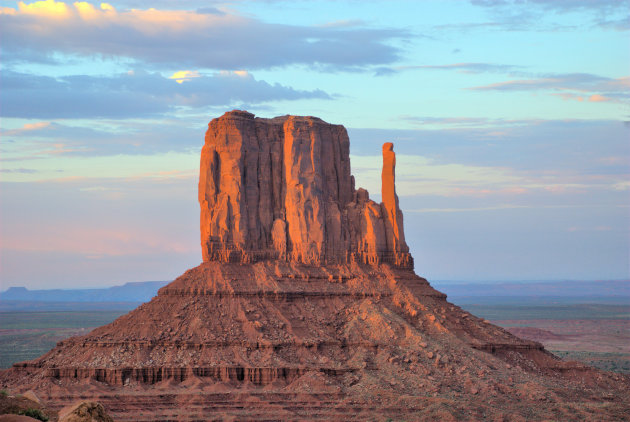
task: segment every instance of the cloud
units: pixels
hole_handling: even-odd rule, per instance
[[[319,26],[329,28],[344,28],[359,27],[365,25],[365,21],[358,19],[352,19],[348,20],[338,20],[329,22]]]
[[[83,56],[125,57],[148,63],[169,65],[188,68],[225,69],[258,69],[294,65],[318,65],[325,69],[375,65],[393,62],[399,58],[399,50],[389,42],[410,36],[406,31],[394,29],[371,29],[355,25],[307,26],[269,23],[230,12],[215,13],[211,10],[190,11],[145,9],[117,10],[109,5],[97,7],[85,2],[69,4],[48,0],[27,4],[20,2],[17,9],[3,7],[0,16],[0,35],[3,41],[3,53],[14,59],[37,52],[44,56],[54,52]]]
[[[454,64],[434,65],[420,65],[406,66],[384,67],[376,67],[375,72],[376,76],[380,76],[389,75],[405,71],[414,70],[453,70],[462,73],[478,74],[479,73],[513,73],[518,71],[523,67],[514,65],[487,63],[452,63]]]
[[[614,101],[610,98],[606,97],[602,95],[596,94],[594,94],[589,97],[588,101],[593,102],[607,102]]]
[[[465,128],[499,128],[508,126],[532,124],[535,121],[529,120],[495,119],[480,117],[438,117],[402,115],[399,119],[421,126],[432,126],[452,128],[454,127]]]
[[[509,80],[482,86],[471,87],[470,90],[483,91],[535,91],[539,90],[560,91],[551,94],[567,100],[598,102],[627,102],[630,91],[630,77],[611,78],[585,73],[572,73],[570,74],[550,74],[538,78]]]
[[[10,161],[16,165],[28,160],[41,159],[54,156],[82,157],[109,156],[122,154],[131,155],[149,155],[170,152],[186,152],[200,148],[207,119],[197,123],[170,119],[156,123],[152,121],[135,121],[118,124],[112,122],[103,126],[93,125],[93,127],[77,126],[55,122],[40,126],[38,129],[24,130],[24,128],[0,131],[3,141],[0,145],[0,154],[5,167]]]
[[[196,13],[201,14],[208,14],[221,15],[225,15],[225,12],[221,11],[221,10],[214,7],[201,7],[196,9]]]
[[[38,172],[39,171],[35,169],[23,168],[15,168],[11,169],[7,168],[0,168],[0,172],[5,173],[12,173],[29,174],[33,174]]]
[[[607,29],[621,31],[626,31],[630,30],[630,16],[625,16],[625,17],[617,19],[603,20],[599,21],[596,25],[604,29]]]
[[[586,97],[581,95],[570,93],[554,93],[550,95],[558,96],[564,100],[572,100],[580,102],[586,101],[591,102],[618,102],[618,101],[608,97],[598,94],[594,94]]]
[[[630,20],[630,1],[624,0],[601,1],[597,0],[470,0],[471,4],[485,9],[491,17],[491,21],[441,25],[436,29],[453,29],[465,31],[478,28],[487,29],[493,28],[510,31],[535,31],[582,30],[587,26],[616,30],[627,30]],[[579,23],[576,23],[575,17],[579,19]]]
[[[585,10],[608,11],[622,10],[628,6],[628,0],[610,0],[606,1],[594,0],[471,0],[471,3],[474,5],[492,8],[498,8],[502,7],[511,8],[517,7],[518,8],[540,7],[544,9],[565,12],[579,10]]]
[[[481,166],[469,164],[445,163],[421,155],[397,154],[397,167],[396,188],[399,195],[406,196],[429,194],[448,196],[470,196],[515,193],[523,193],[516,190],[514,185],[524,183],[524,179],[520,176],[512,173],[510,169],[498,166]],[[382,156],[358,156],[352,155],[351,159],[358,186],[367,188],[369,192],[379,196],[380,190]]]
[[[221,72],[205,75],[192,71],[168,78],[156,73],[142,71],[130,72],[109,77],[76,75],[57,78],[2,70],[3,87],[0,93],[0,115],[7,117],[46,119],[63,118],[129,118],[158,115],[173,111],[178,107],[199,108],[210,106],[228,106],[241,102],[257,104],[280,100],[315,99],[331,99],[329,95],[320,90],[305,91],[257,80],[248,72]]]
[[[454,64],[436,65],[432,65],[412,66],[409,68],[422,69],[447,70],[455,70],[464,73],[507,73],[523,68],[520,66],[489,63],[452,63]]]
[[[550,95],[556,96],[563,99],[564,100],[572,100],[580,102],[584,102],[584,96],[571,93],[554,93]]]
[[[386,129],[349,128],[352,155],[374,155],[385,141],[394,142],[397,155],[421,155],[436,164],[458,164],[470,166],[511,168],[520,178],[523,174],[536,179],[535,185],[543,186],[560,185],[571,186],[586,185],[599,185],[604,189],[614,189],[619,183],[630,179],[630,127],[616,121],[570,120],[493,121],[474,117],[446,118],[436,117],[419,117],[417,121],[428,121],[417,129],[400,130]],[[610,160],[610,157],[621,157],[621,160]],[[405,116],[408,120],[414,116]]]
[[[52,122],[36,122],[32,123],[26,123],[20,128],[8,130],[4,130],[0,129],[0,134],[5,137],[8,136],[22,135],[22,134],[41,130],[42,129],[50,127],[52,124]]]
[[[627,88],[628,84],[628,78],[613,79],[592,74],[582,73],[574,73],[570,74],[552,74],[544,77],[532,79],[511,80],[480,86],[469,88],[475,90],[526,90],[555,88],[564,89],[581,89],[597,87],[620,88]]]
[[[182,71],[178,71],[174,73],[168,78],[170,79],[174,79],[180,84],[184,82],[189,81],[193,78],[197,78],[201,76],[198,71],[191,71],[186,70]]]
[[[568,121],[508,121],[469,117],[452,118],[434,117],[421,117],[417,120],[429,122],[431,129],[425,127],[415,130],[349,129],[353,168],[357,186],[366,187],[374,197],[379,198],[381,156],[375,155],[384,141],[393,141],[397,155],[397,188],[403,211],[439,214],[463,211],[483,215],[492,232],[494,217],[524,211],[510,223],[520,227],[522,216],[527,215],[546,220],[552,214],[558,214],[558,221],[548,220],[549,225],[566,224],[566,215],[588,215],[610,211],[620,216],[628,209],[618,210],[620,206],[627,206],[627,193],[630,177],[630,145],[627,141],[630,131],[621,122],[576,120]],[[425,238],[412,227],[428,224],[413,219],[405,221],[408,230],[418,239]],[[616,217],[627,228],[627,217]],[[592,218],[600,224],[601,218]],[[502,131],[500,136],[491,135]]]

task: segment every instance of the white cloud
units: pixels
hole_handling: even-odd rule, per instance
[[[304,64],[338,68],[390,63],[398,58],[398,49],[388,42],[408,36],[404,30],[382,29],[370,29],[358,26],[348,27],[325,27],[273,24],[227,12],[207,13],[202,11],[143,9],[117,10],[108,4],[97,7],[85,2],[66,3],[47,0],[28,4],[20,2],[17,8],[1,8],[0,13],[0,30],[5,58],[16,59],[37,53],[44,56],[52,52],[89,56],[99,55],[125,57],[145,62],[174,65],[189,68],[232,69],[256,69],[298,64]]]

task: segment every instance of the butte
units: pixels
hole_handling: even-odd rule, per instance
[[[315,117],[284,116],[265,120],[243,111],[232,111],[210,122],[201,155],[199,190],[202,263],[160,290],[153,300],[84,336],[67,339],[36,360],[19,363],[0,373],[1,386],[16,392],[32,390],[54,410],[85,399],[101,402],[116,421],[199,420],[490,420],[497,421],[552,420],[624,420],[630,413],[628,377],[560,360],[535,342],[523,340],[455,306],[414,272],[413,261],[405,241],[403,219],[395,189],[395,156],[392,143],[383,144],[382,203],[373,202],[365,189],[356,189],[350,167],[348,134],[343,126],[329,124]]]

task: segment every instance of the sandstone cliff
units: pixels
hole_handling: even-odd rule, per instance
[[[255,118],[253,114],[242,111],[232,111],[210,122],[201,156],[199,188],[199,200],[201,208],[201,240],[203,261],[240,262],[256,262],[263,259],[279,259],[309,264],[326,264],[358,262],[376,264],[384,262],[401,267],[413,268],[413,260],[404,239],[402,214],[395,191],[395,156],[391,142],[383,145],[382,204],[370,200],[367,190],[355,190],[353,177],[350,172],[349,139],[344,126],[329,124],[315,117],[284,116],[271,119]]]
[[[536,342],[524,340],[452,304],[412,270],[395,189],[395,157],[392,143],[383,144],[382,205],[370,200],[366,190],[354,188],[350,172],[348,137],[342,126],[329,125],[317,118],[289,116],[266,120],[238,110],[211,121],[202,154],[199,196],[204,262],[162,288],[151,301],[88,334],[64,340],[45,355],[0,371],[0,387],[17,392],[32,390],[55,412],[80,400],[99,401],[117,421],[280,420],[284,421],[447,420],[626,420],[630,410],[630,377],[602,372],[577,363],[561,361]]]

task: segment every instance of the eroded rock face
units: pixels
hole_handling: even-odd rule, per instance
[[[60,411],[60,422],[115,422],[107,413],[104,408],[100,403],[87,401],[77,403],[72,406],[65,408]]]
[[[370,201],[368,191],[354,189],[354,179],[350,172],[348,134],[343,126],[329,124],[315,117],[284,116],[271,119],[255,118],[253,114],[242,111],[232,111],[210,122],[201,156],[199,190],[199,200],[201,208],[201,247],[204,261],[237,262],[254,262],[266,259],[280,259],[309,264],[346,263],[356,262],[376,264],[386,262],[400,267],[413,268],[413,260],[404,239],[402,220],[394,185],[395,156],[391,142],[383,146],[383,204]]]
[[[67,339],[39,358],[0,371],[0,387],[23,393],[32,389],[54,412],[61,409],[60,420],[106,420],[105,407],[116,421],[297,420],[627,420],[630,385],[628,376],[600,372],[574,362],[562,362],[534,341],[523,340],[450,303],[424,279],[414,273],[404,239],[402,218],[395,191],[395,157],[392,143],[383,145],[382,204],[370,200],[367,190],[354,188],[348,160],[348,139],[344,129],[311,117],[282,117],[264,121],[244,112],[232,112],[210,122],[202,157],[199,197],[202,207],[201,227],[205,261],[160,289],[156,297],[127,314],[83,336]],[[78,400],[99,401],[104,407],[91,403],[72,406]],[[0,395],[0,411],[8,397]]]

